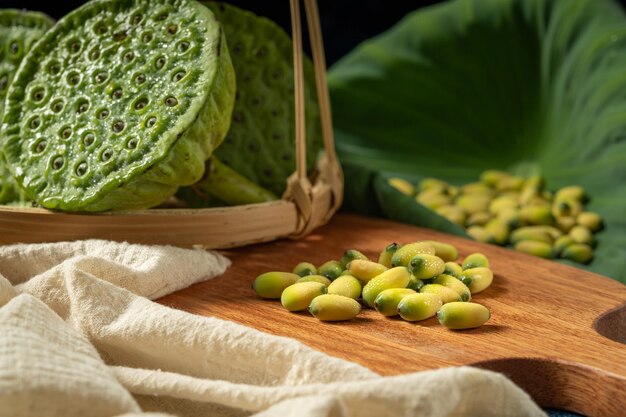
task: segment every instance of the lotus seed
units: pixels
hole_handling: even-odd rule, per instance
[[[55,112],[55,113],[59,113],[63,108],[64,107],[64,103],[62,99],[58,99],[54,101],[53,101],[51,105],[51,110]]]
[[[157,59],[155,62],[155,66],[157,69],[161,69],[164,66],[166,62],[166,58],[162,56],[158,58]]]
[[[169,96],[165,101],[166,105],[170,107],[173,107],[177,105],[178,104],[178,100],[176,98]]]
[[[32,99],[37,102],[41,101],[44,97],[45,94],[43,89],[39,88],[35,90],[34,90],[32,94],[31,95]]]
[[[55,62],[54,62],[49,65],[49,71],[52,75],[56,75],[60,72],[61,68],[59,63]]]
[[[170,24],[167,29],[167,32],[171,35],[172,35],[176,34],[178,29],[177,25],[173,24]]]
[[[183,79],[186,74],[187,73],[183,70],[176,72],[172,78],[173,82],[177,82]]]
[[[127,141],[126,146],[129,149],[136,149],[138,144],[138,139],[136,138],[132,138]]]
[[[143,84],[146,80],[146,78],[144,74],[137,74],[134,79],[136,84],[138,85]]]
[[[105,72],[101,72],[97,74],[95,78],[96,82],[100,84],[104,82],[108,78],[108,74]]]
[[[154,126],[155,125],[157,120],[156,117],[151,117],[147,120],[146,125],[146,127],[150,128]]]
[[[97,48],[93,48],[90,52],[89,54],[89,58],[93,61],[97,60],[100,56],[100,52]]]
[[[72,73],[68,75],[68,83],[71,85],[77,85],[80,81],[80,77],[78,73]]]
[[[35,147],[35,152],[38,153],[42,153],[45,149],[47,146],[47,142],[45,139],[43,140],[38,141]]]
[[[125,126],[124,122],[119,120],[115,122],[114,122],[112,126],[113,132],[114,130],[117,134],[118,133],[124,130]]]
[[[31,129],[37,129],[41,124],[41,120],[39,116],[36,116],[32,118],[29,124]]]
[[[62,156],[56,156],[53,160],[52,165],[53,169],[58,170],[62,168],[64,164],[64,160]]]
[[[139,13],[135,14],[131,17],[131,24],[133,25],[137,25],[142,21],[143,17],[143,15]]]
[[[112,155],[113,155],[113,151],[109,149],[107,149],[103,151],[101,155],[101,161],[105,162],[111,159]]]
[[[182,41],[178,43],[177,48],[179,52],[183,53],[187,51],[189,49],[190,43],[186,41]]]
[[[122,97],[123,93],[121,88],[116,88],[111,95],[111,97],[115,99],[119,99]]]
[[[148,32],[143,35],[142,39],[144,43],[150,43],[153,38],[152,34]]]
[[[95,139],[95,135],[92,133],[88,133],[84,135],[83,140],[83,144],[87,147],[88,147],[94,143]]]
[[[89,102],[85,100],[84,100],[80,102],[77,108],[77,113],[80,114],[85,113],[89,108]]]
[[[129,51],[125,53],[123,58],[126,63],[131,63],[134,58],[134,53],[131,51]]]
[[[101,23],[102,24],[97,25],[95,29],[96,34],[101,35],[105,34],[108,30],[107,26],[106,25]]]
[[[87,163],[85,162],[80,162],[82,163],[78,164],[75,171],[77,176],[83,176],[87,171]]]
[[[71,129],[72,128],[66,127],[62,129],[61,128],[60,135],[63,139],[68,139],[71,135],[72,132]]]
[[[145,108],[146,107],[148,103],[148,99],[144,97],[137,100],[134,107],[135,107],[136,110],[140,110]]]
[[[69,49],[72,54],[75,54],[79,52],[81,48],[81,43],[77,40],[73,40],[75,41],[71,41],[69,45]]]
[[[100,119],[104,119],[108,117],[109,115],[109,111],[107,109],[103,109],[99,112],[98,117]]]
[[[114,35],[114,39],[116,42],[120,42],[126,39],[127,37],[127,35],[126,31],[122,31],[118,32]]]

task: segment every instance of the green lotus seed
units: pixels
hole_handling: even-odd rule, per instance
[[[432,244],[435,249],[435,256],[439,257],[445,262],[450,262],[455,261],[458,257],[458,251],[453,245],[442,242],[431,240],[428,241],[428,243]]]
[[[335,279],[328,287],[328,294],[335,294],[345,296],[356,300],[361,296],[362,288],[360,281],[356,278],[350,275],[342,275]]]
[[[549,259],[554,257],[555,255],[554,251],[552,247],[551,242],[540,241],[536,240],[522,240],[515,243],[514,249],[521,252],[536,256]]]
[[[380,292],[375,299],[374,304],[374,308],[381,314],[385,316],[394,316],[398,314],[398,305],[403,298],[411,294],[416,294],[415,290],[407,288],[392,288]]]
[[[418,293],[405,296],[398,304],[398,313],[405,321],[419,321],[427,319],[434,316],[441,307],[443,303],[441,298],[439,295],[432,293]]]
[[[381,274],[389,269],[383,265],[369,260],[361,259],[356,259],[348,263],[347,268],[352,276],[357,278],[362,281],[367,282]]]
[[[138,25],[143,19],[143,15],[140,13],[135,13],[135,14],[131,16],[130,21],[131,25]]]
[[[186,73],[184,70],[180,70],[176,72],[175,72],[173,76],[172,77],[172,81],[177,82],[181,81],[184,77],[185,77]]]
[[[420,289],[420,293],[429,293],[437,295],[441,300],[443,304],[456,301],[462,301],[461,295],[456,291],[446,286],[438,284],[428,284]]]
[[[93,61],[94,61],[98,60],[100,56],[100,52],[98,48],[97,47],[93,47],[89,53],[89,59]]]
[[[182,53],[186,52],[189,48],[190,47],[190,43],[186,41],[180,41],[177,45],[177,50]]]
[[[393,266],[408,266],[411,259],[415,256],[419,254],[423,254],[434,255],[436,251],[434,246],[430,243],[426,242],[414,242],[402,246],[393,254],[391,262]]]
[[[437,256],[425,254],[418,254],[411,258],[408,266],[409,270],[413,276],[419,279],[427,279],[432,278],[443,273],[445,269],[445,264],[443,260]]]
[[[75,170],[76,175],[79,176],[79,177],[84,175],[87,171],[88,167],[86,162],[80,162],[82,163],[78,164]]]
[[[292,272],[300,276],[315,275],[317,274],[317,268],[312,263],[306,262],[300,262],[294,267]]]
[[[561,254],[561,257],[567,259],[580,263],[587,263],[591,261],[593,257],[593,252],[591,246],[583,243],[572,243],[564,248]]]
[[[77,109],[77,113],[80,114],[84,113],[88,111],[90,106],[89,102],[86,100],[81,100],[78,104]],[[59,109],[59,113],[62,109],[62,107],[60,111]]]
[[[344,270],[350,262],[357,259],[365,260],[369,260],[369,258],[359,251],[354,249],[350,249],[345,251],[340,261],[344,267]]]
[[[178,100],[175,98],[170,96],[166,98],[165,103],[168,107],[173,107],[177,105],[178,105]]]
[[[378,259],[378,263],[383,265],[388,268],[392,268],[392,258],[395,252],[402,246],[394,242],[387,246],[380,254]]]
[[[154,64],[156,69],[161,69],[166,63],[166,59],[164,56],[160,56],[160,57],[156,59]]]
[[[324,276],[320,275],[308,275],[300,278],[295,282],[317,282],[322,284],[328,287],[331,283],[331,280]]]
[[[406,267],[401,266],[399,267],[395,267],[384,272],[369,281],[364,287],[362,293],[363,300],[366,305],[370,307],[373,307],[375,299],[379,293],[387,289],[394,288],[406,288],[410,280],[411,275]]]
[[[112,129],[115,133],[119,133],[123,131],[125,127],[125,123],[119,119],[112,124]]]
[[[47,145],[47,141],[44,139],[42,139],[37,142],[34,148],[34,151],[37,153],[41,153],[46,149]]]
[[[335,279],[340,276],[344,269],[342,263],[333,259],[322,264],[318,269],[318,274],[325,276],[331,280],[331,281]]]
[[[126,148],[129,149],[136,149],[139,143],[139,140],[136,138],[130,138],[126,143]]]
[[[38,116],[36,116],[30,119],[29,125],[32,130],[35,130],[40,127],[41,123],[41,118]]]
[[[116,88],[111,94],[111,98],[115,99],[119,99],[122,98],[123,94],[123,92],[121,88]]]
[[[143,84],[146,80],[146,76],[142,73],[135,75],[134,80],[135,84],[139,85]]]
[[[320,295],[327,293],[327,287],[323,284],[316,282],[296,282],[296,283],[286,288],[282,293],[280,298],[282,306],[292,312],[297,311],[306,310],[310,305],[314,298]]]
[[[489,320],[490,316],[489,310],[484,306],[476,303],[460,302],[452,302],[443,305],[437,313],[438,321],[447,328],[456,330],[474,328],[479,327]]]
[[[146,127],[150,128],[154,126],[155,125],[157,120],[156,117],[152,116],[154,117],[149,117],[146,122]]]
[[[147,32],[142,35],[142,40],[144,43],[148,43],[152,41],[153,37],[152,33],[151,32]]]
[[[98,112],[97,117],[100,119],[106,119],[109,115],[110,113],[108,109],[102,109]]]
[[[132,51],[128,51],[124,53],[123,58],[124,62],[129,63],[130,63],[134,60],[135,56],[133,52]]]
[[[31,99],[36,102],[38,102],[42,101],[45,95],[45,90],[42,88],[36,88],[31,94]]]
[[[296,283],[297,279],[301,277],[293,273],[273,271],[264,273],[256,277],[252,285],[252,287],[257,294],[261,297],[271,299],[279,299],[286,288]]]
[[[335,294],[324,294],[313,298],[308,308],[308,310],[313,316],[322,321],[341,321],[350,320],[357,316],[361,310],[361,306],[358,302],[351,298]]]
[[[50,74],[55,75],[59,74],[61,70],[61,65],[56,61],[52,61],[48,66],[48,72],[49,70]]]
[[[59,133],[60,137],[64,139],[68,139],[71,136],[72,132],[71,128],[69,127],[65,127],[61,129]]]
[[[441,274],[432,280],[432,284],[437,284],[442,285],[449,288],[453,290],[461,297],[461,301],[469,301],[471,298],[471,292],[467,285],[457,278],[450,275]]]
[[[174,35],[176,34],[178,30],[178,26],[175,24],[169,24],[167,28],[167,33],[170,35]]]
[[[480,253],[475,253],[468,255],[465,259],[462,264],[462,269],[464,270],[479,267],[484,267],[489,268],[489,262],[487,258],[484,254]]]
[[[58,170],[62,168],[64,164],[64,158],[61,156],[57,156],[53,158],[52,163],[52,168],[56,170]]]
[[[454,276],[454,277],[459,278],[461,277],[463,270],[461,266],[455,262],[446,262],[445,264],[445,268],[443,274]]]
[[[91,146],[94,142],[95,140],[95,136],[93,133],[89,132],[83,135],[83,144],[87,147]]]
[[[472,294],[474,294],[482,291],[489,287],[492,284],[494,275],[492,271],[487,267],[475,267],[473,268],[465,269],[461,277],[461,281],[468,286]]]

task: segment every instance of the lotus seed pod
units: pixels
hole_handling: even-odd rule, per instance
[[[450,262],[455,261],[458,257],[458,250],[452,245],[447,243],[431,240],[425,241],[426,242],[432,244],[435,249],[435,256],[439,257],[445,262]]]
[[[398,313],[405,321],[421,321],[433,317],[443,304],[441,297],[436,294],[430,293],[419,293],[406,296],[398,303]]]
[[[16,180],[37,203],[47,208],[72,211],[97,211],[151,207],[165,201],[182,185],[192,184],[202,177],[205,162],[226,134],[234,101],[234,75],[225,39],[220,26],[210,11],[195,1],[181,0],[133,0],[123,1],[102,0],[87,3],[64,17],[33,46],[22,62],[8,92],[3,123],[3,150],[9,169]],[[37,118],[42,121],[36,129],[23,120]],[[170,33],[169,26],[178,28]]]
[[[351,298],[335,294],[326,294],[315,297],[311,302],[308,308],[308,310],[313,316],[322,321],[341,321],[350,320],[356,317],[361,312],[361,306],[358,302]]]
[[[340,261],[345,269],[350,262],[357,259],[364,260],[369,260],[369,258],[358,250],[350,249],[351,250],[346,250]]]
[[[507,176],[501,178],[496,185],[496,189],[501,192],[508,191],[517,191],[521,190],[525,182],[523,178],[518,176]]]
[[[293,51],[291,38],[283,29],[268,19],[223,2],[203,3],[213,11],[224,29],[237,80],[237,98],[232,116],[232,125],[225,140],[215,153],[218,158],[246,178],[280,196],[286,189],[287,179],[295,170],[295,124],[293,62]],[[303,61],[304,71],[305,117],[307,148],[307,167],[312,170],[322,145],[319,111],[316,95],[315,77],[311,61],[305,56]]]
[[[569,217],[557,217],[555,220],[556,225],[558,229],[564,233],[568,233],[576,224],[576,218],[572,216],[567,216]]]
[[[501,180],[501,179],[509,176],[509,174],[505,172],[496,170],[485,170],[480,176],[480,180],[485,184],[491,187],[495,187]]]
[[[453,290],[461,297],[461,301],[469,301],[471,298],[471,292],[469,288],[462,281],[455,277],[450,275],[442,274],[433,279],[430,284],[435,284],[442,285],[449,288]]]
[[[332,294],[341,295],[347,297],[352,298],[356,300],[361,296],[362,288],[360,281],[356,278],[350,275],[342,275],[333,281],[328,287],[328,294]]]
[[[572,243],[564,248],[561,254],[561,257],[567,259],[580,263],[587,263],[591,261],[593,257],[593,252],[592,247],[588,245],[583,243]]]
[[[555,256],[559,255],[563,252],[565,248],[572,244],[577,243],[568,235],[563,235],[556,240],[553,245],[553,248],[555,252]]]
[[[367,306],[372,307],[375,300],[379,293],[387,289],[394,288],[406,288],[410,280],[411,275],[409,271],[406,267],[400,266],[399,267],[395,267],[386,271],[369,281],[364,287],[362,293],[362,297],[364,302]]]
[[[512,231],[510,238],[510,242],[514,244],[520,241],[525,240],[531,240],[544,242],[550,244],[552,244],[554,240],[552,237],[552,235],[545,230],[539,229],[532,227],[523,227]]]
[[[489,268],[489,262],[487,258],[484,254],[480,253],[474,253],[467,256],[464,260],[462,264],[462,269],[465,270],[478,267],[484,267]]]
[[[309,275],[317,275],[317,268],[312,263],[308,262],[302,262],[298,264],[293,268],[292,272],[302,277]]]
[[[409,283],[407,284],[407,288],[416,291],[418,291],[425,285],[423,281],[411,275],[411,277]]]
[[[420,293],[429,293],[437,295],[441,299],[443,304],[450,302],[457,301],[462,301],[461,296],[454,290],[448,287],[438,284],[428,284],[420,289]]]
[[[381,314],[385,316],[394,316],[398,314],[398,305],[403,298],[411,294],[416,294],[416,291],[408,288],[391,288],[383,291],[379,293],[374,302],[374,308]]]
[[[520,240],[514,245],[514,249],[517,251],[543,258],[550,259],[554,257],[555,255],[551,242],[540,241],[536,240]]]
[[[576,243],[583,243],[592,246],[594,243],[594,239],[592,234],[590,230],[583,226],[576,225],[572,228],[568,234]]]
[[[476,303],[458,302],[446,303],[438,310],[437,315],[438,321],[444,326],[450,329],[458,330],[463,329],[467,329],[479,327],[486,323],[490,318],[490,311],[484,306]]]
[[[422,191],[429,189],[434,189],[440,191],[438,192],[443,192],[449,188],[449,184],[442,180],[434,178],[425,178],[419,182],[418,189]]]
[[[465,224],[466,216],[465,212],[460,208],[456,206],[452,205],[447,205],[443,206],[437,207],[434,211],[441,216],[445,218],[451,222],[460,226],[462,226]]]
[[[378,263],[383,265],[388,268],[392,268],[392,258],[395,252],[402,246],[396,243],[392,243],[381,251],[378,259]]]
[[[331,280],[324,276],[320,275],[308,275],[303,277],[302,277],[297,280],[296,283],[305,282],[317,282],[322,284],[326,286],[328,286],[331,284]]]
[[[480,212],[473,213],[467,217],[465,224],[466,227],[477,226],[484,226],[492,217],[491,213],[486,211]]]
[[[516,199],[506,196],[500,196],[493,199],[489,204],[488,210],[491,214],[496,215],[502,210],[507,209],[514,209],[512,210],[518,209],[519,205]]]
[[[252,287],[259,297],[270,299],[279,299],[284,289],[296,283],[300,276],[296,274],[287,272],[271,271],[273,272],[267,272],[257,276],[253,283]]]
[[[526,204],[529,200],[535,196],[542,196],[544,189],[545,185],[545,181],[541,176],[535,175],[525,180],[525,181],[520,194],[519,201],[522,204]]]
[[[5,44],[1,45],[0,54],[0,118],[4,110],[4,102],[9,86],[22,59],[32,46],[54,23],[52,19],[43,13],[21,10],[5,9],[0,11],[0,39]],[[16,183],[9,171],[5,166],[4,160],[0,158],[0,204],[26,205],[26,196]],[[25,122],[35,129],[41,125],[41,117],[33,116]]]
[[[371,261],[367,260],[358,259],[353,261],[348,264],[348,269],[350,272],[350,274],[362,281],[367,282],[389,269],[383,265],[376,262]]]
[[[554,197],[554,201],[559,201],[569,199],[579,200],[577,201],[582,202],[586,202],[588,198],[585,191],[582,186],[570,186],[564,187],[560,189],[555,193]]]
[[[334,260],[329,260],[318,267],[318,274],[326,277],[332,281],[342,274],[344,268],[341,262]]]
[[[388,184],[400,192],[410,197],[414,197],[416,193],[416,190],[414,185],[408,181],[401,178],[391,178],[388,180]]]
[[[490,234],[486,231],[484,227],[478,226],[470,226],[466,231],[470,237],[471,237],[475,240],[484,243],[490,243],[492,238]]]
[[[296,283],[286,288],[285,289],[280,296],[281,302],[284,308],[292,312],[306,310],[309,306],[314,298],[320,295],[327,293],[327,287],[323,284],[316,282],[299,282],[301,283]]]
[[[420,279],[430,279],[442,273],[445,269],[445,264],[443,260],[437,256],[424,254],[418,254],[411,258],[408,266],[409,270],[414,277]]]
[[[579,201],[572,198],[568,198],[555,201],[552,206],[552,213],[555,218],[564,217],[575,217],[582,212],[582,205]]]
[[[443,274],[450,275],[457,278],[460,278],[462,274],[463,270],[461,266],[455,262],[446,262],[445,264],[445,268]]]
[[[446,195],[441,193],[437,190],[427,190],[420,193],[415,199],[419,203],[432,210],[438,209],[438,207],[450,205],[452,201],[450,197]]]
[[[487,267],[474,267],[463,271],[463,275],[461,277],[461,281],[465,283],[473,294],[483,291],[491,285],[493,281],[493,272]]]
[[[508,224],[500,219],[496,218],[491,220],[485,225],[485,229],[491,237],[491,242],[499,245],[503,245],[508,241],[509,237],[510,228]]]
[[[407,244],[398,249],[392,257],[392,266],[408,266],[410,261],[415,255],[422,254],[435,255],[436,251],[434,246],[430,243],[421,241]]]
[[[462,209],[468,214],[479,212],[487,211],[491,200],[491,197],[487,195],[477,194],[463,194],[456,199],[455,204]]]
[[[539,206],[525,206],[520,209],[520,216],[522,221],[527,224],[534,225],[550,225],[554,223],[554,218],[551,212],[550,207],[546,206],[545,207]]]
[[[588,229],[593,232],[595,232],[599,230],[603,227],[603,223],[602,219],[600,215],[594,212],[581,212],[576,218],[576,223]]]

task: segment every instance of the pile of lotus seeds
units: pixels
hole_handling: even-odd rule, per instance
[[[602,229],[603,223],[600,214],[584,210],[588,197],[582,187],[575,185],[562,188],[553,193],[546,190],[543,178],[535,176],[526,179],[497,170],[487,170],[481,174],[480,181],[457,187],[435,178],[426,178],[416,186],[402,178],[390,178],[389,184],[450,221],[464,228],[471,237],[478,241],[504,246],[509,245],[518,251],[545,258],[564,258],[580,263],[587,263],[592,260],[595,241],[593,234]]]
[[[400,315],[404,320],[413,322],[427,319],[436,315],[440,323],[450,329],[466,329],[482,326],[490,317],[490,311],[484,306],[470,301],[473,294],[483,291],[491,285],[493,278],[488,259],[481,252],[468,255],[461,264],[457,263],[458,251],[453,245],[436,241],[419,241],[402,245],[392,243],[382,250],[377,261],[371,260],[360,251],[352,249],[345,252],[340,261],[330,260],[317,267],[310,262],[302,262],[296,265],[292,272],[269,271],[256,277],[252,287],[260,297],[268,299],[279,299],[286,309],[293,312],[307,310],[318,319],[324,321],[340,321],[354,319],[361,311],[361,305],[375,309],[384,316]]]

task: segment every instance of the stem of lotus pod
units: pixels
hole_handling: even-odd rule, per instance
[[[205,170],[205,174],[202,180],[194,186],[230,205],[236,205],[253,204],[271,201],[279,199],[276,195],[244,177],[217,159],[213,155],[206,163]]]

